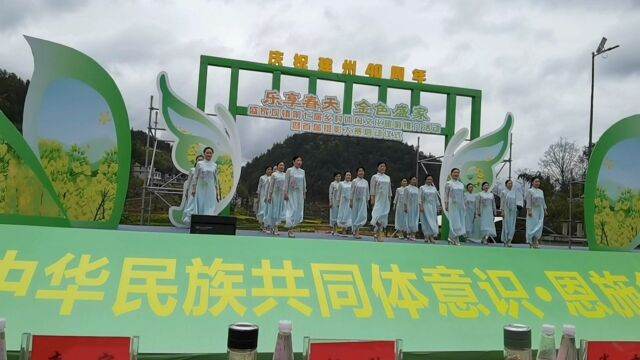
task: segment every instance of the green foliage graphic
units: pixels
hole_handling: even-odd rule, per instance
[[[595,233],[597,243],[603,246],[617,248],[627,248],[635,239],[640,228],[640,191],[635,192],[628,188],[621,192],[617,199],[612,199],[605,188],[598,186],[595,197]]]
[[[93,171],[85,149],[77,145],[72,145],[68,151],[64,151],[64,145],[54,140],[41,140],[39,145],[41,157],[41,162],[68,214],[70,221],[104,221],[110,218],[113,210],[116,190],[116,178],[118,167],[116,148],[105,152]]]

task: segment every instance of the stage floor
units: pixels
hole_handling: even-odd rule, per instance
[[[315,232],[316,233],[304,232],[296,232],[296,238],[303,240],[307,239],[320,240],[348,241],[365,242],[373,242],[373,237],[364,235],[362,239],[355,239],[351,236],[333,236],[327,233]],[[175,233],[189,233],[189,229],[185,228],[178,228],[170,226],[125,225],[119,225],[119,230],[150,232]],[[402,239],[386,237],[383,242],[390,243],[402,243],[410,245],[433,246],[441,245],[444,246],[449,244],[445,241],[441,240],[436,240],[437,244],[425,244],[423,240],[411,241]],[[251,230],[238,230],[236,235],[260,237],[273,237],[273,235]],[[554,244],[543,243],[542,249],[546,249],[565,250],[569,249],[568,244],[564,243]],[[461,246],[494,247],[503,247],[502,243],[483,245],[479,243],[471,242],[463,242]],[[572,244],[571,250],[582,251],[589,249],[585,246],[580,244]],[[513,248],[520,249],[529,249],[528,244],[513,244]],[[280,237],[287,237],[286,230],[280,232]]]

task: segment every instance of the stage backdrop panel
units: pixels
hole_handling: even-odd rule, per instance
[[[585,221],[590,250],[627,251],[636,249],[640,244],[640,164],[637,160],[637,154],[640,154],[640,113],[620,120],[605,131],[598,141],[593,151],[588,168],[585,193]]]
[[[121,217],[128,187],[131,158],[131,136],[127,112],[121,93],[111,76],[92,58],[74,49],[41,39],[26,37],[34,55],[34,70],[25,100],[23,118],[23,134],[19,133],[6,116],[0,112],[0,223],[97,228],[117,228]]]
[[[260,351],[273,351],[279,319],[291,319],[294,324],[294,346],[300,352],[304,335],[316,338],[404,339],[404,351],[496,350],[502,348],[502,325],[509,323],[531,324],[535,343],[542,323],[577,325],[579,339],[640,340],[640,256],[630,253],[434,246],[419,244],[402,244],[155,233],[0,225],[0,315],[8,319],[8,348],[16,351],[22,331],[38,334],[121,336],[139,335],[141,353],[179,353],[226,352],[227,325],[240,320],[260,324]]]

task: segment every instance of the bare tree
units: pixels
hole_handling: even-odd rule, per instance
[[[572,180],[577,177],[581,177],[583,172],[580,162],[581,152],[575,142],[569,142],[565,137],[560,137],[558,141],[550,145],[539,162],[539,165],[545,175],[550,177],[552,181],[561,186],[568,184]]]

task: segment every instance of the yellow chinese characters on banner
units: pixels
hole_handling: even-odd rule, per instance
[[[554,305],[564,308],[568,316],[586,319],[600,319],[611,317],[627,319],[640,318],[640,271],[630,275],[593,271],[584,274],[576,271],[544,271],[538,275],[546,281],[528,287],[513,270],[472,268],[466,269],[438,265],[411,269],[396,264],[328,263],[296,263],[289,259],[261,259],[258,264],[228,261],[222,258],[206,259],[195,257],[184,263],[180,259],[128,257],[116,259],[98,254],[82,254],[64,253],[48,263],[23,258],[17,250],[6,250],[0,259],[0,297],[32,297],[39,301],[56,302],[59,316],[71,316],[79,308],[90,308],[120,317],[147,309],[159,318],[182,314],[187,317],[219,317],[227,314],[241,318],[249,315],[261,317],[280,309],[293,310],[307,318],[341,318],[366,319],[374,317],[421,319],[443,317],[471,320],[490,316],[516,320],[526,314],[542,320],[546,318],[545,310]]]
[[[383,78],[383,65],[376,63],[369,63],[364,73],[370,78],[379,79]],[[294,54],[292,64],[294,68],[298,69],[309,70],[309,55],[301,54]],[[270,50],[268,58],[268,65],[284,66],[284,52],[276,50]],[[333,72],[333,59],[326,57],[318,57],[317,71],[331,73]],[[389,71],[389,80],[405,81],[405,68],[400,66],[392,65]],[[342,75],[357,75],[357,61],[353,60],[345,59],[342,64]],[[427,78],[427,73],[425,69],[412,69],[412,80],[421,84],[426,82]]]

